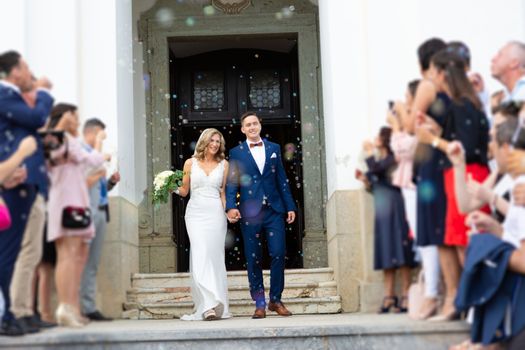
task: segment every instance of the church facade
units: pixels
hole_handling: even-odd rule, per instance
[[[525,38],[525,6],[521,0],[511,0],[504,9],[497,1],[486,0],[473,3],[480,18],[469,18],[470,27],[464,25],[465,13],[471,13],[469,5],[446,0],[438,10],[423,1],[412,0],[400,2],[353,0],[54,0],[49,2],[24,0],[3,9],[24,20],[7,20],[2,29],[17,28],[12,37],[2,43],[1,51],[14,48],[22,52],[37,75],[44,74],[54,80],[56,100],[79,104],[81,118],[99,117],[108,124],[107,150],[112,150],[123,179],[111,198],[111,219],[98,278],[102,309],[115,316],[120,316],[133,273],[159,274],[188,271],[189,246],[183,220],[185,201],[174,196],[167,205],[153,206],[151,199],[154,174],[167,169],[180,169],[185,159],[191,155],[200,131],[213,126],[223,133],[230,149],[243,140],[237,118],[246,110],[254,110],[263,117],[263,136],[282,145],[289,181],[299,208],[298,222],[288,228],[287,267],[295,269],[332,268],[343,312],[374,311],[382,296],[382,275],[372,270],[373,212],[371,199],[354,178],[363,139],[372,137],[383,122],[387,100],[403,97],[406,82],[419,76],[415,51],[420,42],[432,36],[440,36],[447,40],[462,40],[470,44],[474,57],[473,67],[484,75],[492,90],[499,88],[488,76],[489,59],[507,40]],[[226,267],[233,271],[243,269],[243,254],[238,228],[231,226],[228,233]],[[487,16],[495,24],[480,37]],[[50,25],[51,17],[55,23],[58,14],[63,27]],[[457,14],[445,9],[455,7]]]

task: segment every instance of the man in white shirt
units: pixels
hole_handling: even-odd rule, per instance
[[[505,96],[502,102],[515,101],[525,101],[525,44],[518,41],[511,41],[501,48],[492,60],[491,69],[492,76],[503,84],[505,88]]]

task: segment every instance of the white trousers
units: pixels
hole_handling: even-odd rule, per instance
[[[438,296],[438,291],[440,275],[440,271],[439,258],[437,246],[426,246],[424,247],[418,247],[418,251],[421,257],[424,274],[425,284],[425,297],[430,298],[434,298]],[[403,188],[402,192],[404,200],[406,215],[411,230],[414,234],[417,242],[417,198],[416,189]]]

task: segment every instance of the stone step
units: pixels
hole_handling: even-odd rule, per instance
[[[179,302],[192,300],[190,287],[171,287],[169,288],[164,287],[160,288],[133,288],[127,291],[127,302],[135,302],[143,304]],[[335,281],[312,283],[301,283],[289,284],[285,286],[282,297],[287,299],[296,298],[317,298],[337,295],[337,286]],[[228,296],[230,300],[251,300],[248,286],[229,286]]]
[[[186,322],[178,320],[117,320],[110,322],[93,322],[84,328],[77,329],[60,327],[21,337],[0,337],[0,349],[55,350],[59,349],[76,350],[94,349],[117,350],[141,350],[190,349],[194,350],[209,349],[219,350],[244,349],[260,350],[279,349],[306,349],[310,350],[335,349],[350,349],[363,350],[378,349],[401,350],[442,350],[469,338],[468,325],[462,322],[426,322],[410,320],[406,315],[344,314],[334,315],[295,315],[289,318],[272,316],[261,320],[253,320],[247,317],[235,317],[229,320],[209,322]]]
[[[181,302],[157,303],[145,304],[128,302],[124,304],[123,318],[132,319],[166,319],[179,318],[183,315],[192,313],[194,305],[192,301],[179,301]],[[330,296],[326,297],[306,298],[297,298],[287,299],[283,298],[283,302],[290,311],[294,314],[332,314],[341,312],[341,300],[340,296]],[[251,316],[254,311],[254,304],[252,300],[231,300],[229,305],[231,313],[235,316]]]
[[[160,274],[144,273],[132,274],[132,288],[164,288],[187,287],[190,285],[190,273],[164,273]],[[325,282],[334,280],[333,268],[317,268],[315,269],[293,269],[285,271],[285,285],[295,283],[314,283]],[[228,285],[243,286],[248,286],[247,271],[230,271],[228,274]],[[263,270],[264,284],[269,286],[270,280],[270,274],[269,270]]]

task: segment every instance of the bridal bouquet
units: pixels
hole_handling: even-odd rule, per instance
[[[153,203],[156,204],[163,203],[167,203],[170,193],[174,191],[179,187],[182,186],[182,181],[184,172],[180,170],[170,171],[172,170],[167,170],[159,173],[155,176],[153,184],[154,185],[153,198]]]

